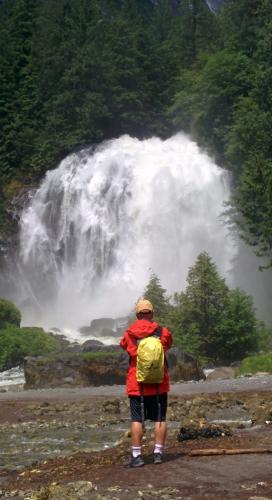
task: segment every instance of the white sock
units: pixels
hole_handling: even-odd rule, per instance
[[[164,445],[160,444],[155,444],[154,452],[155,453],[153,454],[158,453],[162,454],[163,453]]]
[[[141,456],[141,446],[132,446],[132,456],[135,458],[139,456],[140,454]]]

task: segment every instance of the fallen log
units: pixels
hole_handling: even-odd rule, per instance
[[[267,453],[272,453],[272,449],[270,448],[256,448],[242,449],[236,448],[238,449],[198,449],[192,450],[189,454],[189,456],[204,456],[229,455],[246,454]]]

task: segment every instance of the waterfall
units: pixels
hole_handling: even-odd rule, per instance
[[[19,281],[25,284],[20,291],[24,323],[46,326],[77,327],[89,323],[92,318],[104,316],[115,317],[129,313],[148,282],[150,272],[156,273],[169,293],[183,290],[189,266],[193,265],[198,254],[206,250],[215,261],[221,274],[227,277],[237,250],[235,244],[222,220],[223,203],[229,199],[229,177],[227,172],[217,166],[212,159],[184,134],[179,134],[167,140],[153,138],[142,141],[127,135],[104,143],[95,149],[90,148],[68,155],[54,171],[48,171],[41,185],[34,195],[29,206],[22,213],[20,225],[20,255],[18,259]]]

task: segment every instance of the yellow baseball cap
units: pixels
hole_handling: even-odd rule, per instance
[[[145,299],[140,299],[137,303],[135,307],[135,311],[137,315],[139,313],[142,312],[153,312],[153,306],[149,300]]]

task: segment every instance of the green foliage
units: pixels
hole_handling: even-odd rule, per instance
[[[6,299],[0,298],[0,329],[1,329],[5,328],[8,324],[13,325],[20,327],[21,318],[21,314],[20,312],[12,302]]]
[[[176,304],[178,301],[180,306],[179,317],[179,322],[175,325],[176,337],[179,332],[181,336],[180,343],[182,343],[183,332],[186,332],[186,344],[190,343],[190,337],[193,341],[193,347],[194,353],[197,349],[206,360],[215,360],[221,350],[221,343],[222,339],[219,333],[219,327],[221,323],[222,316],[226,306],[228,290],[224,280],[218,274],[215,265],[207,253],[203,252],[198,257],[195,265],[189,269],[187,280],[187,286],[185,292],[176,297]]]
[[[219,334],[220,344],[218,344],[218,349],[220,346],[220,356],[224,361],[229,362],[242,359],[245,354],[250,353],[257,352],[259,347],[259,334],[257,321],[253,304],[251,297],[244,292],[238,289],[228,290],[226,306],[222,315],[221,323],[219,327]]]
[[[244,359],[243,360],[240,367],[240,372],[241,374],[248,373],[267,372],[272,373],[272,355],[270,352],[269,354],[265,354],[261,355],[251,356]]]
[[[193,313],[190,302],[187,296],[184,292],[174,294],[173,301],[173,306],[170,313],[170,319],[171,331],[173,332],[175,345],[179,346],[184,351],[192,354],[204,362],[208,360],[201,354],[201,339],[199,334],[199,330],[197,322],[189,319],[190,311]]]
[[[264,322],[260,322],[258,323],[259,343],[258,341],[259,348],[259,352],[262,353],[267,353],[272,352],[272,329],[267,326],[266,326]]]
[[[37,356],[61,349],[61,345],[57,339],[51,336],[39,328],[19,328],[13,325],[7,325],[5,328],[0,330],[0,370],[2,371],[22,363],[25,356]]]
[[[230,214],[238,226],[244,239],[256,248],[256,255],[268,257],[268,266],[272,266],[272,234],[271,217],[272,191],[271,144],[272,130],[272,91],[271,52],[272,4],[267,0],[242,1],[228,0],[216,17],[220,34],[217,38],[216,46],[211,50],[198,53],[194,63],[187,68],[181,70],[176,93],[170,112],[174,126],[188,131],[224,165],[231,169],[234,174],[233,210]]]
[[[242,359],[245,355],[257,352],[265,342],[267,336],[264,325],[260,325],[257,321],[252,300],[246,293],[238,289],[229,289],[224,279],[219,276],[215,265],[207,253],[203,252],[198,257],[194,266],[189,269],[186,291],[174,294],[172,307],[168,311],[168,322],[173,332],[176,344],[184,350],[191,353],[200,359],[203,363],[212,362],[217,364],[230,362]]]
[[[170,304],[169,298],[166,295],[166,290],[161,286],[159,278],[156,274],[152,273],[149,282],[146,287],[143,296],[151,302],[154,308],[154,319],[159,323],[164,325],[167,320],[169,314]]]
[[[222,157],[224,152],[225,136],[232,120],[232,116],[237,97],[247,95],[253,74],[253,64],[245,54],[223,50],[209,56],[203,55],[192,68],[181,74],[180,90],[176,95],[175,101],[171,111],[176,126],[186,128],[196,136],[200,142],[206,144],[212,152]]]

